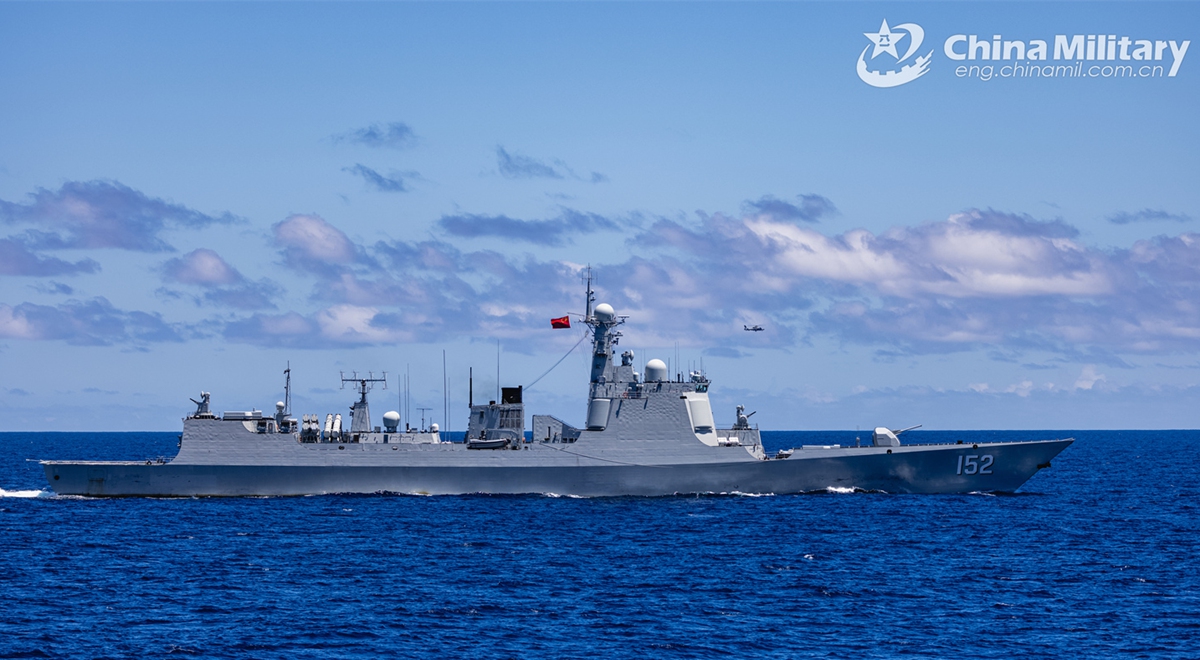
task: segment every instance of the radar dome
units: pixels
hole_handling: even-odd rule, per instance
[[[667,367],[665,363],[659,359],[651,359],[645,366],[645,382],[665,381],[668,380]]]
[[[594,309],[594,315],[597,320],[603,322],[612,322],[616,317],[615,312],[612,306],[606,303],[601,303]]]
[[[439,425],[436,423],[431,423],[429,427],[429,431],[433,433],[435,433],[439,432]]]
[[[276,409],[279,413],[280,412],[284,411],[285,407],[285,406],[284,402],[278,402],[274,405],[276,405]]]
[[[398,426],[401,418],[399,413],[395,411],[388,411],[383,416],[383,423],[389,432],[394,432]]]

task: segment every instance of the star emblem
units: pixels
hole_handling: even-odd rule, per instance
[[[896,47],[897,42],[906,35],[904,32],[892,32],[884,18],[880,30],[876,33],[863,33],[874,45],[874,49],[871,56],[872,60],[882,52],[886,52],[898,60],[899,56]]]

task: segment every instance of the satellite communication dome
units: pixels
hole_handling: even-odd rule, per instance
[[[610,322],[616,319],[616,315],[612,306],[606,303],[601,303],[594,309],[594,315],[597,320],[603,322]]]
[[[383,422],[386,428],[391,432],[395,430],[398,426],[401,418],[399,413],[395,411],[388,411],[383,416]]]
[[[429,431],[433,433],[437,433],[439,430],[439,425],[436,423],[431,423],[429,427]]]
[[[281,412],[285,409],[285,405],[284,402],[277,402],[276,405],[276,410],[280,412]]]
[[[667,367],[665,363],[659,359],[652,359],[645,366],[645,382],[665,381],[668,380]]]

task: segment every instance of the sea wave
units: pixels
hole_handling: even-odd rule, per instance
[[[1184,570],[1200,553],[1200,452],[1178,451],[1183,444],[1200,445],[1199,431],[1089,432],[1018,493],[939,496],[839,492],[815,485],[805,495],[751,498],[717,494],[585,499],[578,503],[536,494],[433,496],[330,495],[317,497],[120,499],[55,496],[52,501],[0,499],[0,570],[5,595],[15,594],[21,607],[0,608],[0,657],[332,657],[361,660],[389,657],[609,657],[615,660],[664,657],[912,656],[1040,656],[1196,658],[1194,594],[1200,593],[1200,573]],[[64,434],[30,434],[28,443],[0,432],[0,482],[14,492],[51,487],[25,456],[42,453],[114,459],[166,450],[129,447],[138,434],[78,434],[79,444],[52,451]],[[864,625],[861,602],[873,610],[897,612],[905,635],[897,646],[895,625]],[[777,444],[836,444],[844,439],[795,433]],[[173,447],[177,436],[161,433],[162,446]],[[545,486],[563,498],[572,488]],[[968,576],[962,584],[947,582],[947,575]]]

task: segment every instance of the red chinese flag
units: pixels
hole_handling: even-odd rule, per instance
[[[556,329],[565,328],[569,329],[571,327],[569,318],[568,316],[564,316],[559,318],[551,318],[551,324],[552,328]]]

